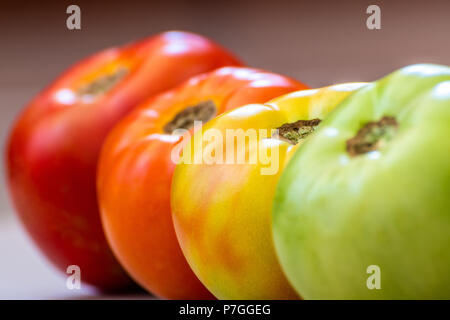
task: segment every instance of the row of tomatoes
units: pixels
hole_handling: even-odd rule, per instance
[[[64,73],[34,99],[20,115],[12,130],[7,151],[8,178],[10,191],[17,211],[30,235],[48,258],[60,269],[64,270],[70,265],[79,265],[83,281],[106,290],[126,288],[134,281],[157,296],[170,299],[205,299],[209,298],[242,299],[294,299],[299,297],[284,275],[276,256],[271,233],[271,210],[276,186],[283,168],[303,140],[294,134],[305,128],[312,132],[320,120],[346,97],[366,84],[356,83],[306,90],[307,86],[289,77],[243,66],[241,62],[221,47],[202,36],[183,32],[167,32],[123,47],[106,50],[85,59]],[[202,151],[194,150],[194,144],[186,145],[182,135],[171,134],[176,129],[192,130],[194,120],[209,121],[205,128],[214,128],[224,133],[228,128],[278,130],[289,133],[282,137],[258,137],[257,143],[268,155],[277,151],[277,167],[269,174],[260,174],[267,164],[260,161],[247,165],[236,163],[197,164],[181,163],[177,165],[172,152],[179,147],[192,148],[192,155]]]

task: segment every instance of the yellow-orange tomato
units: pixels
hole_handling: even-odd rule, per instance
[[[305,88],[303,84],[284,76],[250,68],[236,67],[225,67],[192,78],[183,84],[147,101],[120,123],[107,138],[100,157],[98,175],[98,194],[102,221],[107,239],[115,255],[134,280],[145,288],[158,296],[170,299],[204,299],[212,297],[196,277],[185,260],[176,238],[170,210],[170,187],[175,163],[172,156],[182,138],[172,132],[176,129],[189,129],[195,120],[207,121],[215,115],[247,103],[262,102],[285,93]]]
[[[184,148],[181,162],[176,167],[172,184],[171,205],[176,233],[184,254],[196,275],[215,296],[221,299],[292,299],[299,298],[286,279],[277,260],[271,236],[271,210],[275,188],[280,174],[287,161],[309,133],[313,132],[318,122],[342,100],[351,93],[361,87],[363,83],[353,83],[332,86],[320,89],[303,90],[288,94],[264,104],[250,104],[228,112],[212,120],[193,136]],[[279,128],[278,135],[272,131]]]

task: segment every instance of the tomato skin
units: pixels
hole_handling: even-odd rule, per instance
[[[203,299],[214,298],[196,277],[185,260],[178,243],[173,226],[170,207],[170,189],[175,165],[171,158],[171,151],[181,142],[181,137],[163,133],[163,126],[182,110],[206,100],[213,100],[220,113],[247,103],[265,101],[275,96],[306,87],[296,81],[282,76],[254,69],[227,67],[189,79],[185,84],[151,99],[126,118],[111,132],[103,148],[99,164],[98,179],[98,192],[104,229],[108,240],[116,256],[131,276],[141,285],[149,291],[161,297],[171,299]]]
[[[167,32],[118,48],[107,49],[83,60],[70,68],[31,101],[18,118],[10,135],[6,153],[9,188],[17,212],[33,240],[54,265],[65,272],[68,265],[80,265],[82,281],[103,289],[119,289],[132,283],[114,257],[106,242],[100,222],[96,193],[96,168],[100,149],[104,139],[113,126],[141,101],[181,82],[194,75],[227,65],[241,65],[233,56],[206,38],[194,34],[182,32]],[[117,84],[96,98],[85,100],[91,96],[76,96],[81,87],[104,75],[118,66],[126,69],[127,73]]]
[[[181,163],[176,166],[172,187],[171,205],[176,233],[183,251],[190,265],[198,277],[215,296],[221,299],[298,299],[299,297],[286,279],[277,260],[271,234],[271,209],[277,183],[284,166],[294,152],[301,146],[301,142],[295,145],[271,137],[271,129],[275,129],[286,123],[317,118],[321,119],[342,100],[364,84],[356,83],[293,92],[263,104],[253,104],[244,106],[228,112],[210,121],[201,131],[197,132],[183,150],[184,154],[190,149],[189,163]],[[259,157],[255,163],[201,163],[194,163],[195,157],[201,155],[205,158],[208,149],[213,150],[217,141],[208,140],[204,135],[211,129],[221,132],[224,138],[229,129],[254,130],[258,135],[257,141],[246,143],[244,149],[249,159],[263,149],[263,154],[276,154],[277,169],[272,172],[261,170],[270,168]],[[195,140],[203,135],[203,149],[195,148]],[[268,139],[263,139],[260,129],[266,131]],[[216,145],[226,146],[229,141],[221,141]],[[234,155],[238,153],[238,145],[233,145]],[[222,154],[231,154],[225,146]]]

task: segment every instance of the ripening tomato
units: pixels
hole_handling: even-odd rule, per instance
[[[100,221],[96,195],[96,169],[99,152],[105,136],[115,124],[137,104],[155,94],[172,87],[194,75],[228,65],[239,65],[238,61],[224,50],[204,37],[184,32],[166,32],[150,38],[118,48],[108,49],[83,60],[68,70],[30,102],[13,127],[9,140],[6,159],[10,192],[17,211],[28,232],[47,257],[60,269],[65,271],[69,265],[78,265],[81,269],[81,280],[104,289],[119,288],[132,283],[114,258],[105,240]]]
[[[347,96],[364,84],[354,83],[337,85],[324,88],[297,91],[275,99],[265,104],[250,104],[228,112],[214,119],[196,133],[183,149],[182,157],[175,170],[172,187],[171,205],[176,233],[185,256],[196,275],[215,296],[221,299],[294,299],[299,297],[286,279],[278,262],[272,240],[271,225],[272,204],[279,176],[288,160],[310,134],[314,132],[322,119]]]
[[[213,298],[196,277],[185,260],[178,243],[173,226],[170,208],[170,189],[173,171],[175,166],[174,151],[178,149],[182,136],[171,133],[178,129],[190,129],[196,120],[207,121],[216,115],[247,103],[265,101],[279,95],[306,87],[296,81],[280,75],[253,69],[227,67],[192,78],[181,86],[153,98],[131,114],[116,127],[108,137],[103,148],[99,164],[98,181],[98,193],[102,220],[107,238],[116,256],[131,276],[146,289],[161,297],[173,299],[200,299]]]

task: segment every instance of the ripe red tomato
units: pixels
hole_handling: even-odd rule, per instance
[[[108,49],[83,60],[68,70],[30,102],[13,127],[9,140],[6,159],[10,192],[17,211],[30,235],[48,258],[60,269],[65,271],[68,265],[78,265],[81,269],[81,280],[105,289],[121,288],[131,282],[112,254],[105,240],[99,217],[95,183],[97,160],[103,140],[112,127],[136,105],[144,99],[169,88],[194,75],[227,65],[240,65],[238,61],[222,48],[201,36],[183,32],[166,32],[150,38],[118,48]]]
[[[170,187],[175,164],[172,160],[173,150],[178,149],[182,137],[171,134],[174,129],[181,128],[190,129],[194,120],[206,121],[215,115],[248,103],[265,102],[284,93],[305,88],[303,84],[283,76],[254,69],[226,67],[192,78],[182,85],[152,99],[125,118],[109,135],[103,148],[99,163],[98,178],[98,193],[102,220],[107,238],[116,256],[131,276],[146,289],[161,297],[172,299],[201,299],[212,297],[196,277],[184,257],[177,240],[172,220],[170,206]]]

